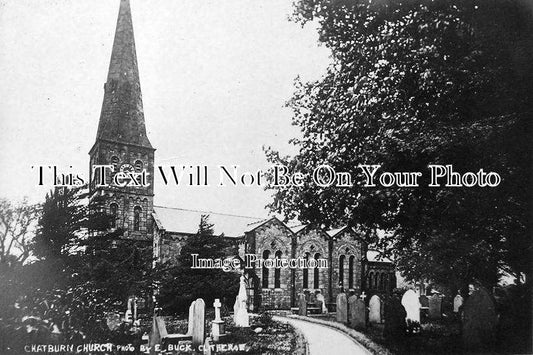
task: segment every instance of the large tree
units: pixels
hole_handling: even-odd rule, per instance
[[[90,209],[87,203],[87,190],[83,189],[54,190],[48,194],[38,224],[38,233],[31,251],[39,258],[19,268],[0,273],[0,283],[4,286],[0,290],[0,339],[5,339],[0,345],[0,352],[15,348],[20,350],[23,345],[30,343],[48,343],[52,337],[51,331],[59,332],[63,342],[73,343],[80,341],[131,341],[127,334],[111,332],[106,325],[106,313],[110,311],[125,311],[127,298],[133,295],[150,300],[156,270],[152,270],[152,258],[151,243],[122,238],[123,232],[120,228],[110,232],[109,227],[112,216],[108,216],[101,207],[102,200],[94,198]]]
[[[31,255],[31,244],[34,233],[33,229],[38,216],[39,206],[30,204],[25,200],[17,204],[15,204],[6,199],[1,198],[0,201],[0,263],[1,267],[10,266],[14,264],[23,264]]]
[[[327,164],[337,171],[348,172],[354,177],[353,187],[319,187],[308,179],[304,186],[270,187],[275,191],[271,210],[302,221],[330,226],[347,224],[361,228],[370,237],[377,228],[388,232],[380,240],[372,239],[385,254],[393,254],[401,271],[410,278],[427,278],[456,287],[474,277],[488,285],[494,285],[503,270],[519,277],[530,272],[531,241],[528,235],[530,172],[531,162],[529,138],[533,98],[533,24],[531,7],[524,1],[491,0],[387,1],[300,0],[295,3],[294,19],[303,24],[311,20],[318,21],[320,39],[331,51],[332,62],[323,78],[310,84],[296,80],[296,92],[287,105],[293,109],[293,124],[301,128],[302,134],[291,141],[299,148],[299,154],[286,158],[270,148],[266,151],[269,161],[286,165],[290,170],[307,174],[320,164]],[[429,188],[427,164],[451,164],[457,172],[485,170],[498,172],[503,179],[499,187]],[[419,171],[423,174],[418,188],[367,187],[359,164],[381,164],[381,171]]]
[[[179,255],[176,259],[159,266],[159,269],[164,269],[158,300],[165,311],[169,313],[187,311],[191,302],[198,298],[203,298],[206,304],[212,304],[215,298],[230,301],[237,295],[239,284],[239,275],[234,271],[224,271],[220,269],[192,269],[192,254],[198,254],[198,258],[222,259],[236,257],[238,253],[236,242],[224,237],[224,235],[215,235],[213,225],[209,221],[209,215],[202,215],[197,234],[188,237],[181,249]]]

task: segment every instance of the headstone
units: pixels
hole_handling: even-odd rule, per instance
[[[384,328],[383,335],[387,338],[391,338],[398,339],[406,334],[406,312],[399,299],[399,297],[393,296],[385,300],[384,311]]]
[[[378,295],[374,295],[370,298],[369,305],[369,322],[372,323],[381,323],[381,300],[379,296]]]
[[[420,323],[420,304],[419,299],[416,293],[412,290],[407,290],[404,294],[402,298],[401,303],[405,310],[406,314],[406,318],[407,323],[414,322]]]
[[[342,293],[338,294],[336,300],[336,318],[337,322],[343,323],[347,323],[348,321],[347,306],[347,299],[346,294],[342,292]]]
[[[429,301],[427,296],[425,295],[421,295],[419,298],[419,300],[421,307],[425,307],[425,308],[429,307]]]
[[[487,291],[483,287],[473,291],[464,303],[463,331],[462,333],[464,346],[468,350],[477,351],[481,351],[489,349],[494,340],[494,333],[497,322],[497,315],[494,303]]]
[[[194,308],[192,334],[192,343],[194,348],[196,348],[200,345],[204,343],[205,329],[205,303],[202,298],[198,298],[194,304]]]
[[[222,304],[221,304],[219,299],[215,299],[215,301],[213,305],[215,309],[215,318],[212,322],[212,332],[213,340],[217,342],[220,338],[220,336],[224,335],[224,321],[221,319],[220,314],[220,308]]]
[[[240,283],[239,292],[236,299],[234,306],[234,319],[236,326],[241,327],[249,327],[249,318],[247,310],[247,300],[246,287],[245,283],[244,276],[241,275],[240,279]]]
[[[190,306],[189,308],[188,327],[187,335],[192,335],[192,331],[194,319],[194,306],[196,301],[193,301]]]
[[[357,299],[358,299],[356,295],[350,295],[352,296],[348,297],[348,315],[349,313],[348,319],[351,327],[354,327],[355,317],[355,308]]]
[[[298,300],[299,304],[298,314],[301,316],[307,316],[307,301],[305,295],[306,294],[301,293],[299,296]]]
[[[156,345],[161,344],[163,338],[164,338],[168,335],[164,321],[160,316],[154,315],[152,325],[152,329],[149,336],[149,345],[151,354],[155,354],[154,350]]]
[[[358,298],[357,296],[353,295],[348,300],[349,305],[350,321],[350,326],[355,329],[366,329],[366,306],[363,300]]]
[[[429,308],[428,315],[430,319],[441,319],[442,313],[442,297],[437,294],[433,294],[429,299]]]
[[[464,301],[463,297],[459,294],[457,294],[454,299],[453,306],[453,312],[455,313],[459,313],[460,309],[462,306],[464,302]]]
[[[317,307],[320,308],[322,314],[323,313],[327,313],[326,301],[325,298],[320,291],[317,291],[316,294]]]
[[[133,321],[132,316],[132,311],[129,309],[127,309],[125,313],[125,319],[124,317],[125,322],[131,323]]]

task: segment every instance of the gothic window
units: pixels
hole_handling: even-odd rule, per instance
[[[113,172],[115,173],[119,171],[119,158],[116,156],[112,156],[111,159],[111,164],[113,167]]]
[[[269,286],[269,269],[267,268],[263,265],[262,270],[262,288],[268,288]],[[270,252],[267,250],[266,249],[263,253],[263,260],[265,260],[269,258]]]
[[[313,278],[314,285],[314,289],[318,289],[320,287],[319,284],[319,268],[317,267],[315,267],[314,272],[314,280]],[[316,254],[315,255],[315,260],[317,260],[322,256],[318,253]],[[317,263],[318,265],[318,262]]]
[[[143,162],[140,160],[136,160],[135,163],[134,167],[136,172],[142,172],[143,168]]]
[[[308,278],[309,280],[308,273],[307,263],[309,259],[309,253],[307,253],[305,254],[305,258],[306,264],[304,269],[303,267],[303,289],[305,289],[309,288],[308,283]]]
[[[134,231],[138,231],[140,230],[140,226],[141,208],[138,206],[137,205],[134,209],[134,214],[133,229]]]
[[[339,259],[339,285],[340,287],[344,287],[344,267],[345,255],[341,255]]]
[[[276,267],[275,269],[274,278],[274,288],[280,288],[281,286],[280,277],[281,272],[281,268],[280,267]],[[280,259],[282,254],[280,250],[275,253],[275,257],[276,259]]]
[[[115,203],[111,203],[110,206],[110,214],[112,218],[111,219],[110,224],[111,228],[115,228],[116,226],[116,222],[118,215],[118,205]]]
[[[354,286],[354,260],[355,258],[352,254],[349,259],[349,282],[349,289],[352,289]]]

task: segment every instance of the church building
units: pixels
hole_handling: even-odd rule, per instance
[[[95,142],[90,151],[91,197],[101,196],[105,197],[107,213],[115,217],[110,228],[121,228],[125,231],[123,237],[143,241],[152,245],[155,258],[159,262],[171,261],[178,255],[185,241],[197,233],[201,215],[209,215],[216,235],[222,235],[233,240],[239,247],[241,258],[246,253],[265,259],[285,259],[298,258],[327,260],[327,268],[256,268],[246,273],[248,287],[250,309],[287,309],[296,304],[298,295],[306,290],[310,294],[320,291],[328,302],[333,303],[339,291],[352,289],[357,293],[373,294],[390,292],[396,285],[394,266],[389,260],[379,260],[376,253],[370,250],[356,229],[348,227],[327,230],[310,225],[290,226],[274,217],[264,219],[228,214],[198,211],[172,207],[154,206],[154,160],[155,150],[148,138],[146,130],[130,6],[129,0],[121,0],[108,74],[104,89],[104,98]],[[98,186],[99,177],[93,170],[94,165],[110,165],[114,169],[106,169],[106,181],[110,180],[118,173],[148,173],[146,186]]]

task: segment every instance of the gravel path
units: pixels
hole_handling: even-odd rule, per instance
[[[340,354],[359,355],[372,355],[369,351],[350,337],[338,330],[322,325],[299,320],[282,317],[274,317],[274,319],[284,322],[287,322],[300,330],[305,337],[309,345],[309,351],[310,355],[335,355]]]

